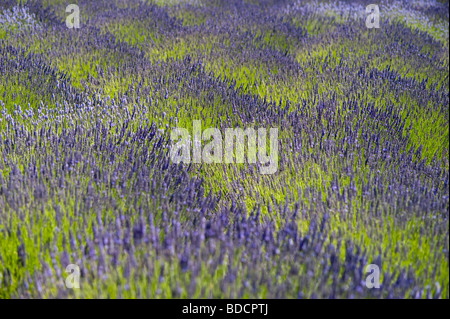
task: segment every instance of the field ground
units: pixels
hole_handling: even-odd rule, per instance
[[[366,28],[366,5],[372,2],[217,0],[146,0],[69,0],[80,7],[80,29],[65,27],[67,0],[0,1],[0,257],[0,298],[449,298],[449,3],[436,1],[379,1],[380,28]],[[170,131],[177,126],[191,130],[194,120],[201,120],[203,128],[275,127],[279,129],[279,162],[276,174],[260,175],[259,164],[174,164],[170,159]],[[366,265],[375,264],[381,268],[381,288],[366,288]],[[66,288],[67,265],[76,264],[81,270],[80,289]]]

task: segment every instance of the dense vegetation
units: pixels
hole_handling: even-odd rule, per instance
[[[157,1],[121,0],[46,0],[34,1],[1,0],[0,5],[0,251],[0,297],[5,298],[248,298],[449,298],[449,3],[434,1],[380,1],[380,28],[367,29],[365,6],[374,1],[337,2],[323,1],[225,0]],[[193,120],[202,120],[202,127],[275,127],[279,129],[279,170],[273,175],[259,175],[258,164],[175,164],[169,159],[171,128],[192,128]],[[81,289],[65,288],[66,268],[70,263],[81,266]],[[381,289],[368,289],[365,284],[367,264],[377,264],[381,269]],[[67,29],[65,8],[70,2],[80,5],[81,28]]]

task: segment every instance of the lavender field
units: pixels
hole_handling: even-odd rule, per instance
[[[0,298],[449,298],[449,1],[425,0],[418,1],[178,0],[0,0]],[[170,157],[172,129],[179,127],[192,132],[194,121],[201,121],[202,128],[278,128],[278,160],[275,174],[260,174],[261,163],[175,163]],[[66,8],[70,3],[79,6],[80,27],[68,28]],[[368,28],[366,6],[377,3],[380,12],[379,27]],[[368,264],[380,269],[380,287],[367,286]],[[67,287],[70,265],[79,268],[79,288]]]

